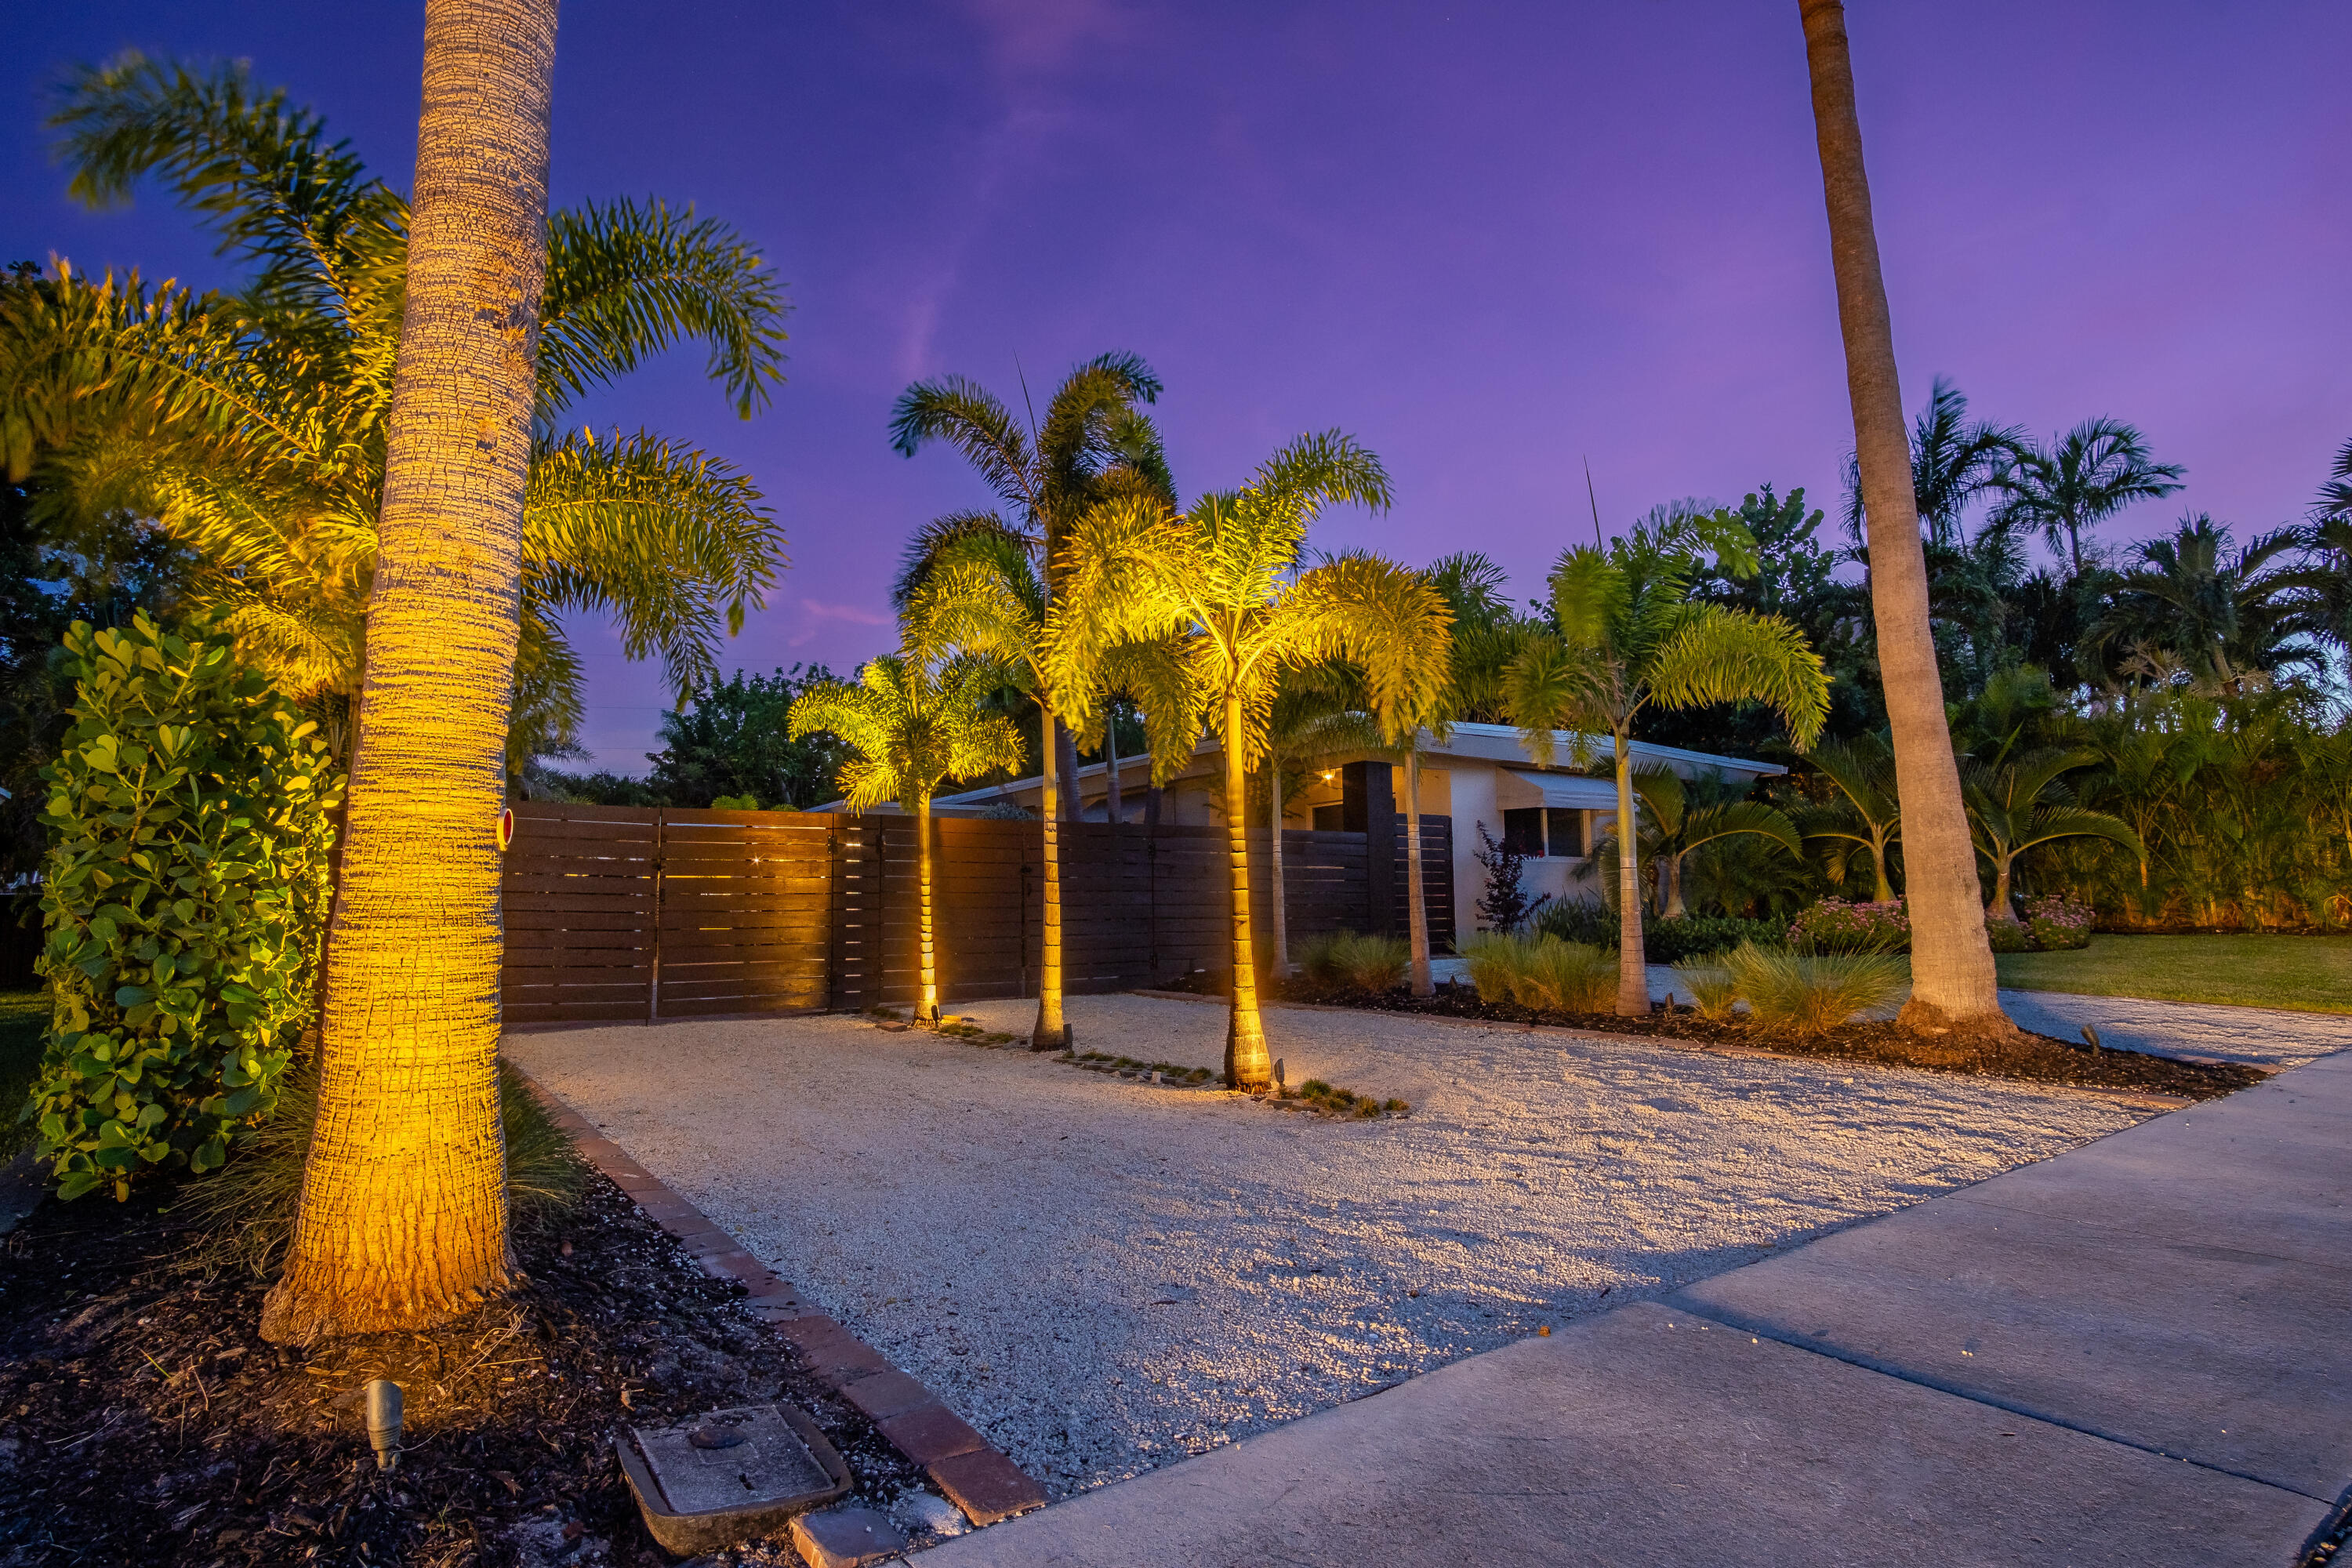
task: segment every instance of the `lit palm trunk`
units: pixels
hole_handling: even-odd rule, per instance
[[[1887,305],[1875,239],[1842,0],[1801,0],[1866,520],[1871,589],[1885,693],[1893,734],[1912,940],[1913,990],[1900,1017],[1906,1026],[2006,1033],[2013,1028],[2000,1006],[1969,830],[1931,636],[1927,580]]]
[[[404,1328],[448,1318],[511,1284],[496,1063],[501,931],[496,820],[504,798],[503,753],[519,632],[520,537],[536,370],[536,326],[544,272],[549,109],[556,20],[554,0],[430,0],[415,208],[367,637],[366,725],[355,752],[343,861],[328,963],[318,1118],[285,1273],[264,1304],[264,1335],[279,1342]]]
[[[1250,922],[1244,749],[1246,732],[1242,696],[1233,692],[1224,701],[1223,742],[1231,886],[1232,960],[1229,1029],[1224,1062],[1225,1080],[1230,1088],[1263,1088],[1272,1082],[1272,1064],[1264,1032],[1255,984],[1253,935]]]
[[[1433,994],[1430,959],[1430,939],[1423,892],[1423,872],[1420,825],[1420,774],[1416,732],[1406,752],[1407,882],[1411,994],[1418,997]]]
[[[1039,1005],[1031,1039],[1032,1049],[1056,1049],[1064,1047],[1067,1031],[1064,1007],[1063,941],[1060,822],[1061,811],[1059,755],[1054,738],[1056,721],[1050,710],[1042,710],[1042,894]]]
[[[1617,801],[1618,879],[1621,930],[1619,979],[1615,1010],[1622,1016],[1647,1016],[1650,1011],[1640,882],[1637,820],[1635,815],[1630,735],[1621,729],[1614,738],[1614,774]]]
[[[918,829],[919,1016],[927,1021],[938,1018],[940,999],[937,971],[933,905],[933,862],[931,798],[928,789],[917,795],[916,812]]]

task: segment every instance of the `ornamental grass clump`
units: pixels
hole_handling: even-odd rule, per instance
[[[1729,972],[1717,962],[1680,962],[1674,965],[1678,989],[1691,995],[1695,1010],[1704,1018],[1716,1022],[1727,1022],[1733,1017],[1739,991]]]
[[[1348,988],[1378,993],[1402,984],[1410,958],[1409,945],[1400,939],[1347,931],[1321,934],[1302,944],[1299,962],[1306,979],[1319,986]]]
[[[1463,954],[1471,982],[1484,999],[1507,1001],[1533,1010],[1590,1013],[1608,1010],[1616,990],[1616,956],[1612,951],[1591,944],[1565,942],[1548,934],[1533,937],[1481,933],[1464,942]]]
[[[1810,953],[1743,945],[1726,957],[1724,966],[1736,998],[1746,1003],[1751,1021],[1762,1027],[1801,1036],[1822,1034],[1864,1015],[1882,1010],[1900,997],[1909,976],[1904,961],[1887,953]]]
[[[329,902],[329,814],[342,788],[326,748],[221,636],[168,634],[141,614],[129,627],[100,631],[78,621],[64,638],[65,669],[78,683],[71,726],[44,777],[49,788],[42,820],[52,835],[44,877],[45,949],[37,963],[54,999],[47,1044],[26,1110],[63,1199],[107,1187],[122,1199],[142,1172],[219,1169],[235,1141],[271,1111],[299,1038],[312,1020],[319,939]]]

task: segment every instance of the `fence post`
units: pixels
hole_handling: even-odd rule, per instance
[[[661,943],[663,924],[664,851],[664,826],[667,811],[656,807],[654,823],[655,836],[652,862],[651,940],[651,956],[646,1023],[651,1026],[658,1017],[661,969]]]

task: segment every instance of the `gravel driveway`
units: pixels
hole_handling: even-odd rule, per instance
[[[928,1384],[1060,1497],[1185,1457],[1597,1309],[1669,1289],[2125,1127],[2150,1111],[2118,1099],[2026,1084],[1350,1013],[1277,1009],[1267,1019],[1292,1084],[1312,1076],[1415,1107],[1406,1119],[1341,1123],[1213,1092],[1118,1080],[1018,1051],[992,1050],[836,1016],[624,1026],[510,1037],[508,1053],[820,1305]],[[1081,1047],[1213,1068],[1222,1057],[1223,1004],[1109,995],[1072,1000]],[[1034,1003],[963,1008],[994,1028],[1026,1026]]]

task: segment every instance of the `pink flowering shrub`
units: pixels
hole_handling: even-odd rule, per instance
[[[2032,932],[2036,947],[2042,950],[2065,950],[2088,946],[2095,910],[2090,904],[2071,900],[2060,894],[2030,900],[2025,910],[2025,924]]]
[[[1909,951],[1910,931],[1905,902],[1900,899],[1885,902],[1851,902],[1828,897],[1801,910],[1789,931],[1789,944],[1799,952],[1902,952]]]

